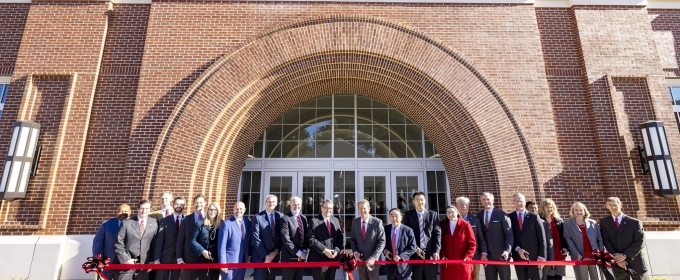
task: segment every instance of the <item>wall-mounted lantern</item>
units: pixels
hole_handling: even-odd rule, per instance
[[[0,198],[10,201],[19,198],[25,198],[28,184],[31,176],[34,171],[32,167],[38,163],[33,160],[39,158],[36,154],[36,148],[40,132],[40,124],[30,121],[17,121],[14,124],[10,146],[8,151],[0,184]]]
[[[657,121],[648,121],[639,126],[643,140],[644,147],[641,151],[641,162],[644,155],[652,181],[654,194],[659,196],[663,196],[667,198],[672,198],[680,194],[671,156],[667,140],[663,122]],[[642,162],[644,171],[645,168],[645,162]]]

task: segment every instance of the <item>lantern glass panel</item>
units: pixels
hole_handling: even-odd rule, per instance
[[[660,136],[660,143],[663,149],[663,155],[668,155],[670,154],[668,150],[666,139],[665,131],[664,127],[658,127],[658,129]]]
[[[649,161],[649,165],[651,176],[653,183],[654,189],[657,190],[659,189],[659,185],[657,177],[656,166],[655,162],[653,161]]]
[[[16,191],[16,187],[19,180],[21,168],[21,162],[17,161],[15,161],[12,165],[11,172],[9,180],[9,184],[7,187],[7,192],[14,192]]]
[[[656,127],[649,127],[650,137],[652,147],[654,151],[654,155],[661,155],[661,151],[660,144],[658,140],[658,136],[657,129]]]
[[[5,190],[7,179],[12,161],[7,161],[5,164],[4,170],[2,178],[2,182],[0,184],[0,192],[4,192]]]
[[[647,128],[643,128],[641,132],[643,139],[646,156],[652,156],[651,152],[651,148],[649,142],[647,130]]]
[[[678,189],[677,182],[674,171],[674,168],[671,161],[672,160],[666,159],[666,165],[668,168],[669,176],[671,179],[672,189],[676,190]]]
[[[39,130],[38,128],[34,128],[32,129],[31,130],[31,134],[28,151],[28,157],[33,156],[33,154],[35,151],[36,146],[38,137],[39,135]]]
[[[658,168],[659,176],[661,185],[661,189],[669,189],[668,175],[666,169],[664,165],[664,161],[662,160],[656,160],[656,164]]]
[[[14,129],[10,145],[10,148],[8,152],[8,156],[13,156],[17,139],[18,138],[18,134],[20,130],[20,126],[15,126]]]
[[[30,129],[21,129],[19,139],[17,144],[18,146],[16,152],[16,156],[22,157],[25,156],[26,148],[28,147],[26,147],[28,140]]]
[[[31,168],[30,169],[31,163],[32,162],[28,161],[30,162],[24,162],[22,172],[22,176],[20,181],[18,193],[24,193],[26,189],[26,187],[28,183],[28,179],[30,178],[30,173],[29,175]]]

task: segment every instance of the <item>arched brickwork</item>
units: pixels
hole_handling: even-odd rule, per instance
[[[514,115],[497,91],[472,64],[439,42],[404,26],[386,21],[367,17],[336,16],[303,21],[265,33],[233,53],[220,58],[194,83],[173,111],[156,146],[145,185],[145,194],[155,196],[155,185],[190,196],[199,192],[206,194],[210,200],[222,200],[224,192],[236,194],[240,173],[248,151],[267,126],[288,109],[304,101],[328,94],[359,94],[383,101],[402,111],[422,127],[440,152],[447,170],[453,195],[470,195],[483,191],[491,191],[505,197],[518,190],[537,195],[539,186],[530,148]],[[228,195],[226,201],[237,199]]]

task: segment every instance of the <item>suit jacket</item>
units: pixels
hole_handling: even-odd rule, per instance
[[[250,234],[247,232],[251,225],[251,221],[247,218],[243,216],[243,221],[244,233],[242,234],[235,217],[232,216],[231,218],[222,222],[218,237],[218,257],[219,263],[243,263],[247,261],[249,254],[249,248]]]
[[[546,260],[550,261],[554,260],[554,245],[552,237],[551,230],[550,226],[548,222],[544,220],[542,220],[544,230],[546,238],[546,253],[547,255]]]
[[[175,253],[176,249],[177,236],[179,231],[175,227],[175,217],[174,214],[161,219],[159,223],[159,228],[155,243],[154,255],[153,260],[158,260],[164,264],[175,264],[177,258]],[[179,218],[180,220],[180,226],[183,222],[184,216],[182,213]]]
[[[282,243],[281,261],[284,262],[297,261],[297,251],[306,251],[309,247],[308,231],[307,226],[308,224],[306,216],[300,215],[301,221],[302,223],[303,235],[300,234],[297,218],[293,216],[292,211],[288,214],[283,216],[281,220],[281,245]]]
[[[416,252],[417,248],[414,234],[412,229],[402,224],[399,230],[398,240],[396,242],[397,248],[396,253],[402,260],[409,260],[412,255]],[[410,279],[413,273],[410,265],[406,264],[398,264],[394,265],[386,265],[387,279]],[[384,231],[386,235],[386,243],[385,250],[389,251],[391,255],[393,251],[392,243],[393,225],[384,225]]]
[[[309,223],[307,233],[309,240],[310,249],[308,253],[308,261],[312,262],[331,261],[332,259],[325,256],[322,252],[326,249],[332,250],[336,248],[342,251],[344,249],[345,241],[344,231],[341,227],[337,218],[332,216],[329,218],[331,230],[330,235],[325,223],[323,215],[321,214],[311,219]],[[322,272],[327,271],[328,267],[321,267]],[[340,255],[339,253],[335,260],[339,259]]]
[[[514,243],[514,237],[512,232],[510,219],[506,213],[497,208],[493,208],[490,215],[488,229],[485,225],[484,214],[485,216],[485,210],[480,211],[477,216],[481,223],[484,240],[487,246],[487,256],[489,260],[500,260],[502,252],[507,252],[508,254],[511,252],[511,248]]]
[[[92,251],[92,256],[97,256],[95,255],[101,254],[105,258],[109,256],[111,263],[115,263],[116,257],[115,248],[114,246],[116,242],[119,227],[119,223],[123,223],[118,218],[114,218],[102,223],[93,240]]]
[[[205,219],[197,222],[193,233],[191,236],[192,253],[196,256],[197,262],[201,263],[205,263],[216,262],[218,257],[218,232],[212,232],[218,230],[204,225]],[[210,252],[213,259],[212,261],[202,256],[202,252],[206,250]],[[218,218],[216,224],[222,224],[222,220]],[[185,255],[190,253],[187,252]]]
[[[380,256],[383,252],[386,244],[385,231],[381,220],[373,216],[369,216],[366,227],[366,238],[363,240],[362,233],[362,221],[361,217],[355,218],[353,221],[353,226],[350,238],[350,244],[353,252],[358,252],[364,256],[362,260],[367,260],[372,257],[375,260],[379,260]]]
[[[487,252],[487,246],[485,240],[484,241],[483,228],[482,230],[483,225],[479,219],[471,213],[466,214],[467,221],[470,225],[473,231],[476,242],[476,250],[474,255],[472,259],[475,260],[481,260],[481,252]]]
[[[268,212],[265,210],[256,215],[253,219],[251,230],[251,247],[250,249],[252,262],[264,262],[265,256],[276,249],[281,250],[281,221],[282,213],[274,210],[274,217],[275,227],[273,231],[269,221]]]
[[[575,260],[577,256],[585,256],[582,233],[575,219],[566,219],[564,222],[564,234],[571,258]],[[586,232],[592,249],[604,250],[604,246],[600,229],[596,221],[591,219],[585,219]]]
[[[439,220],[437,212],[426,209],[424,211],[424,219],[423,217],[425,240],[425,244],[420,244],[420,238],[421,234],[420,229],[418,215],[416,210],[413,209],[406,212],[402,223],[412,229],[415,235],[416,243],[419,248],[425,248],[426,254],[426,258],[429,259],[433,253],[439,254],[441,247],[441,230],[439,226]]]
[[[624,254],[628,263],[628,267],[639,273],[647,272],[647,267],[644,258],[644,254],[642,250],[645,246],[644,241],[644,232],[641,221],[623,214],[618,230],[611,215],[600,220],[601,232],[604,246],[611,254],[620,253]]]
[[[150,212],[148,216],[153,218],[157,220],[157,221],[161,221],[162,219],[166,217],[164,212],[163,212],[161,207],[157,208],[159,209],[155,209],[155,210]],[[172,209],[167,209],[170,211],[171,215],[175,211]]]
[[[176,246],[176,258],[178,259],[182,258],[185,263],[195,263],[198,259],[192,252],[191,237],[196,227],[195,213],[193,213],[187,216],[186,216],[180,226],[180,230],[177,237]]]
[[[153,247],[158,227],[156,220],[147,216],[144,235],[141,235],[139,223],[139,217],[123,220],[118,231],[117,240],[115,244],[115,250],[118,263],[124,263],[132,259],[138,259],[139,264],[146,264],[152,262],[151,258],[153,253]]]
[[[545,230],[543,225],[543,221],[537,214],[525,210],[525,215],[523,221],[523,225],[521,231],[518,221],[517,212],[515,211],[508,214],[512,224],[511,225],[514,237],[513,250],[512,249],[513,260],[522,260],[515,248],[519,247],[525,250],[529,253],[529,259],[535,261],[539,257],[548,260],[547,256]]]

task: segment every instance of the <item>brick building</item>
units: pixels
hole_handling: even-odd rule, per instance
[[[0,269],[0,279],[29,276],[36,279],[90,279],[79,271],[100,222],[114,216],[117,205],[157,197],[165,190],[187,197],[202,193],[229,209],[236,200],[246,200],[250,214],[260,210],[264,193],[275,193],[284,198],[297,194],[310,201],[309,214],[319,199],[332,198],[339,202],[338,214],[347,219],[353,218],[352,203],[370,196],[379,216],[416,190],[426,191],[430,208],[441,210],[457,196],[472,197],[472,210],[479,210],[478,195],[485,190],[497,195],[497,205],[510,212],[512,193],[521,192],[534,201],[553,197],[564,217],[573,201],[585,202],[597,220],[605,216],[604,197],[620,196],[626,213],[642,220],[647,231],[647,248],[654,276],[680,279],[680,269],[669,264],[672,250],[680,250],[680,201],[653,195],[649,175],[643,174],[637,148],[642,141],[637,125],[649,120],[664,121],[672,156],[680,157],[680,135],[675,116],[680,112],[680,47],[680,2],[656,0],[493,0],[288,2],[205,0],[0,0],[0,89],[3,104],[0,122],[0,151],[6,156],[15,120],[31,120],[42,125],[38,144],[42,147],[36,175],[30,178],[26,198],[0,203],[0,250],[18,253],[0,257],[11,269]]]

